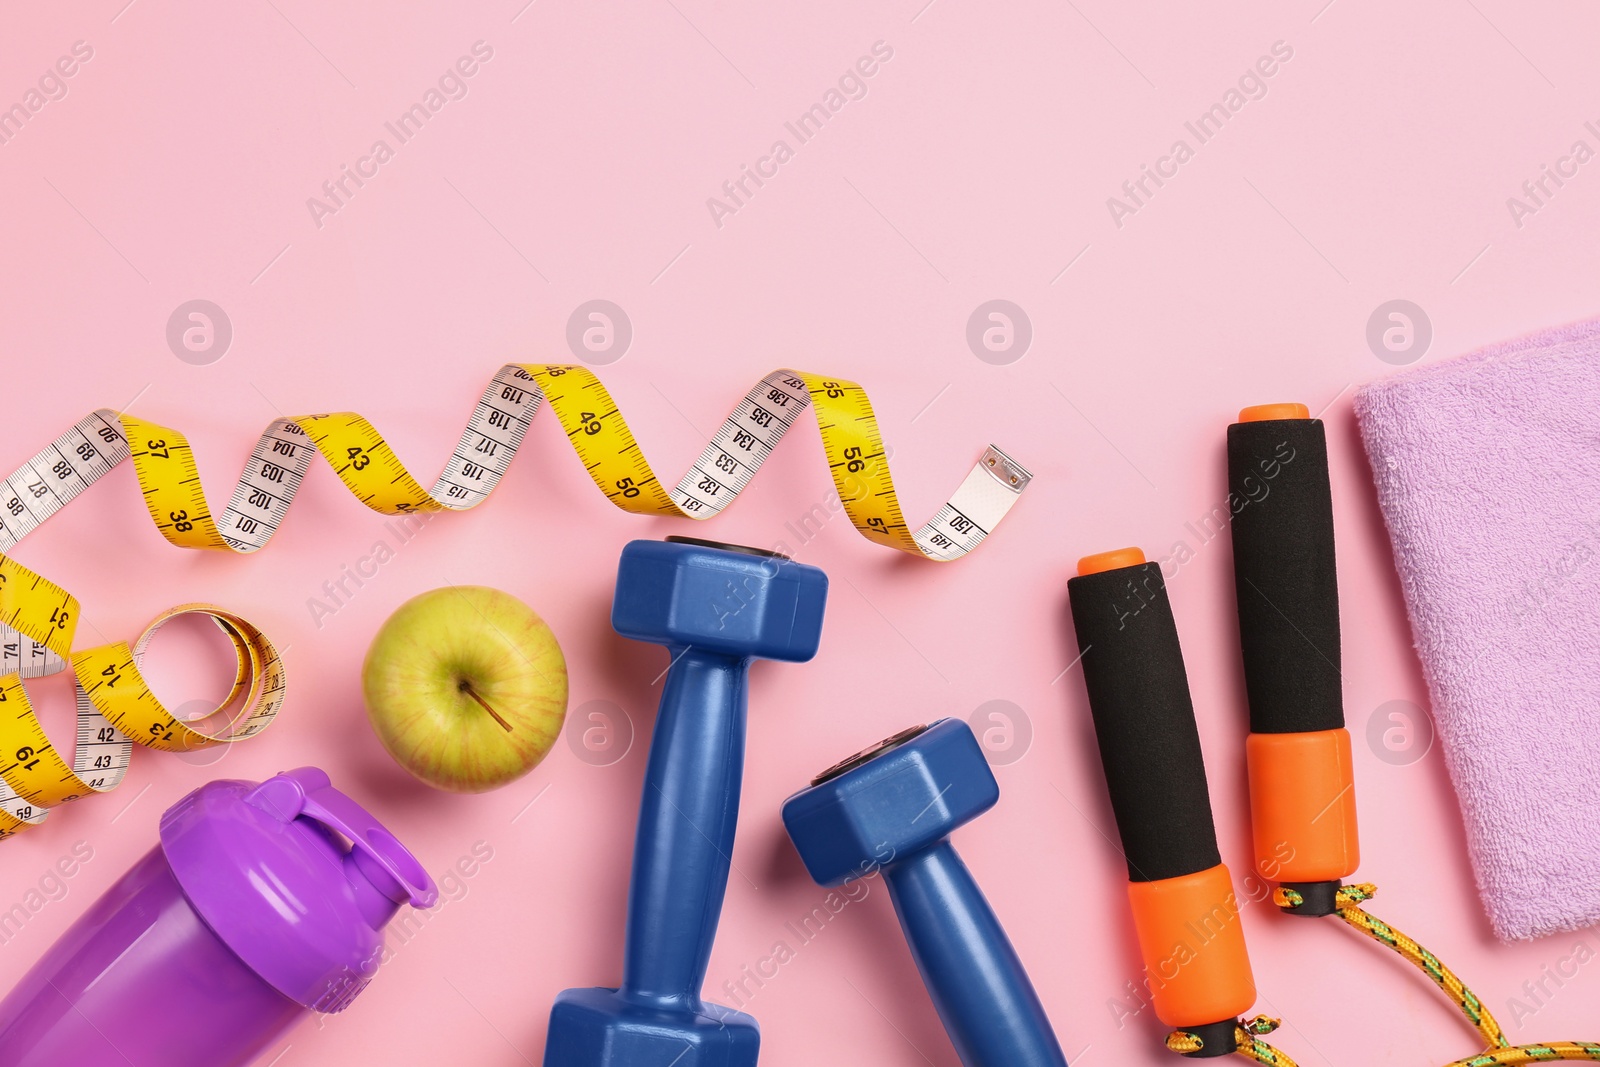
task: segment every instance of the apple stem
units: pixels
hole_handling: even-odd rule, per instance
[[[498,712],[479,695],[467,680],[463,680],[458,684],[459,691],[464,692],[475,701],[507,732],[511,732],[513,728]]]

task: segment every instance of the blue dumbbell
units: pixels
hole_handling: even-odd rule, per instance
[[[811,876],[823,886],[835,886],[881,869],[915,961],[957,1053],[966,1067],[1066,1067],[1066,1060],[1032,984],[990,906],[947,837],[954,829],[988,810],[999,798],[998,786],[975,736],[963,721],[948,719],[906,730],[818,775],[811,787],[791,797],[782,808],[785,825]]]
[[[745,741],[747,674],[753,658],[805,662],[818,650],[828,580],[821,570],[761,551],[686,538],[628,543],[622,554],[612,613],[613,627],[626,637],[665,645],[672,656],[654,730],[635,841],[621,987],[564,990],[552,1008],[544,1064],[548,1067],[748,1067],[757,1063],[760,1030],[752,1016],[700,1000],[700,993],[727,884],[739,801]]]

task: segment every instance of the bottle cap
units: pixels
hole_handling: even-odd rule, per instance
[[[343,1010],[376,974],[383,947],[383,930],[403,902],[424,909],[437,902],[438,888],[417,859],[364,808],[332,786],[325,772],[306,767],[277,775],[263,783],[218,779],[188,794],[163,815],[160,831],[162,850],[180,887],[199,916],[264,981],[307,1008],[326,1013]]]

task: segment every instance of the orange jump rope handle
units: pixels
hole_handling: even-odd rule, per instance
[[[1256,869],[1267,879],[1306,887],[1317,904],[1299,914],[1326,913],[1340,880],[1355,872],[1359,859],[1350,736],[1345,728],[1341,689],[1341,648],[1331,496],[1325,428],[1298,403],[1246,408],[1227,432],[1236,593],[1251,729],[1247,752]]]
[[[1086,557],[1068,585],[1081,662],[1100,754],[1127,863],[1131,909],[1157,1016],[1166,1024],[1202,1036],[1206,1056],[1233,1052],[1236,1019],[1253,1005],[1256,994],[1231,877],[1219,854],[1193,707],[1171,606],[1158,563],[1149,563],[1137,548]]]
[[[1148,881],[1130,881],[1128,892],[1136,934],[1149,979],[1156,1016],[1168,1026],[1193,1032],[1215,1026],[1231,1039],[1235,1021],[1255,1003],[1256,991],[1238,913],[1240,906],[1227,865],[1220,863],[1195,873]]]

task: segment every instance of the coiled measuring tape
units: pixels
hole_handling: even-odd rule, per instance
[[[349,490],[368,507],[385,514],[468,510],[487,498],[502,478],[542,401],[548,401],[595,484],[617,507],[632,513],[707,519],[723,511],[751,481],[765,459],[808,406],[815,410],[830,470],[844,510],[858,531],[875,542],[936,561],[953,560],[968,553],[986,538],[1026,488],[1031,474],[991,445],[948,502],[915,531],[907,524],[894,490],[885,448],[867,395],[858,383],[783,369],[766,376],[729,415],[688,473],[670,491],[659,481],[602,382],[581,366],[509,364],[501,368],[483,394],[453,454],[430,490],[413,478],[370,422],[353,412],[276,419],[260,437],[229,504],[219,519],[210,512],[186,438],[174,430],[105,410],[95,412],[39,455],[46,490],[52,473],[64,482],[91,481],[130,453],[150,515],[166,540],[180,546],[254,552],[264,547],[283,520],[316,451],[326,459]],[[11,485],[5,520],[31,529],[37,522],[25,487]],[[80,471],[73,460],[87,445],[94,461]]]
[[[171,608],[152,622],[132,646],[120,642],[76,652],[70,650],[76,604],[69,594],[41,579],[18,595],[11,587],[16,564],[0,559],[0,575],[5,578],[6,617],[15,628],[2,640],[7,674],[0,678],[0,841],[41,824],[52,807],[117,788],[128,770],[134,742],[163,751],[189,751],[252,737],[270,724],[279,709],[286,681],[280,658],[266,637],[246,620],[213,605],[192,604]],[[150,638],[167,622],[185,613],[209,616],[232,641],[238,666],[230,692],[217,708],[196,720],[179,720],[161,704],[140,674],[139,666]],[[22,679],[54,673],[68,655],[76,684],[77,718],[76,743],[70,765],[47,737],[23,688]],[[54,634],[36,625],[41,619],[54,629]]]
[[[128,444],[114,415],[96,411],[0,483],[0,700],[0,841],[41,824],[52,807],[117,788],[127,773],[134,743],[164,751],[190,751],[252,737],[271,723],[281,705],[286,683],[281,658],[268,639],[252,624],[227,610],[207,604],[184,604],[158,615],[131,647],[123,641],[76,652],[72,648],[79,612],[75,597],[5,555],[16,543],[128,455]],[[164,624],[182,614],[209,617],[231,641],[238,662],[230,691],[216,708],[197,718],[179,719],[163,706],[140,674],[139,666],[149,642]],[[69,668],[75,677],[77,713],[76,743],[70,764],[49,739],[34,713],[22,682]]]

